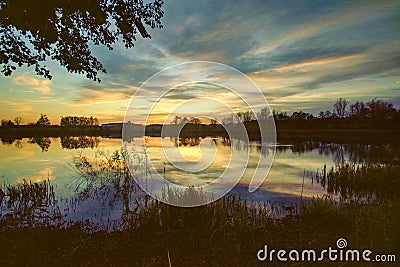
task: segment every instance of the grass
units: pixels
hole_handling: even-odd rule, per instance
[[[400,198],[396,187],[399,176],[399,165],[394,163],[385,165],[345,165],[328,173],[327,185],[331,194],[305,202],[299,215],[291,216],[278,220],[273,219],[267,206],[253,205],[235,196],[228,196],[207,205],[195,208],[178,208],[144,197],[135,209],[130,209],[125,218],[126,227],[122,230],[110,232],[104,231],[87,231],[88,225],[84,222],[71,223],[62,227],[49,224],[41,224],[34,227],[20,224],[10,224],[10,218],[6,216],[0,220],[0,249],[1,253],[0,266],[170,266],[213,266],[252,266],[259,265],[256,254],[266,243],[270,249],[312,249],[320,250],[335,246],[337,239],[343,237],[347,239],[350,248],[370,249],[375,253],[400,254]],[[52,199],[48,181],[37,184],[24,182],[0,192],[2,206],[9,206],[11,194],[17,196],[11,203],[32,203],[20,206],[30,210],[34,207],[38,207]],[[88,179],[94,183],[97,176],[105,187],[106,177],[118,177],[109,184],[117,187],[124,184],[122,176],[116,176],[111,170],[124,174],[123,156],[119,153],[113,155],[101,162],[95,163],[86,158],[80,158],[77,162],[81,170],[87,169]],[[360,201],[347,201],[364,197],[371,194],[370,202]],[[172,193],[177,202],[186,195]],[[346,193],[339,201],[334,195]],[[335,266],[340,263],[325,262],[322,264]],[[102,168],[106,168],[110,171],[107,175]],[[380,194],[393,194],[383,198]],[[42,194],[49,197],[37,196]]]
[[[52,227],[18,228],[0,232],[0,248],[2,252],[0,264],[6,266],[37,266],[41,265],[62,266],[168,266],[168,254],[173,266],[253,266],[258,264],[254,254],[267,243],[270,248],[301,249],[309,248],[322,249],[335,245],[337,238],[345,237],[352,248],[370,248],[376,253],[399,253],[398,243],[400,239],[398,227],[399,220],[398,203],[392,205],[363,207],[355,204],[339,206],[324,199],[316,199],[307,207],[299,218],[288,218],[279,222],[275,222],[256,210],[249,211],[238,198],[228,198],[200,208],[191,209],[177,208],[154,202],[141,211],[130,229],[110,233],[103,231],[92,233],[85,232],[80,224],[63,229]]]
[[[0,186],[0,203],[2,214],[2,219],[15,227],[22,227],[54,223],[61,220],[61,213],[57,205],[57,201],[55,197],[53,186],[51,185],[49,180],[40,182],[33,182],[24,180],[17,184],[4,186],[2,189]]]
[[[328,174],[327,193],[338,195],[345,201],[369,201],[372,199],[379,201],[387,201],[391,199],[400,197],[400,164],[397,162],[384,164],[364,164],[360,165],[352,164],[345,164],[334,169],[332,168]]]

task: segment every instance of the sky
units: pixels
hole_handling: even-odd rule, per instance
[[[53,124],[58,124],[61,116],[96,116],[102,123],[123,121],[128,106],[134,94],[146,80],[159,71],[177,64],[192,61],[211,61],[226,64],[245,74],[258,86],[271,108],[291,113],[300,110],[317,114],[322,110],[331,110],[336,99],[343,97],[352,102],[359,100],[366,101],[376,98],[391,102],[400,109],[400,1],[273,1],[251,0],[201,1],[165,0],[164,6],[163,29],[150,30],[151,39],[138,39],[134,48],[126,50],[122,44],[117,43],[113,52],[101,46],[92,46],[94,54],[105,66],[108,74],[100,74],[101,83],[89,80],[83,76],[69,73],[55,62],[45,64],[52,70],[53,79],[49,80],[36,76],[33,69],[21,68],[8,77],[0,76],[0,117],[10,119],[21,115],[24,123],[35,122],[42,113],[47,114]],[[215,90],[215,85],[194,84],[185,91],[181,87],[172,92],[160,103],[158,112],[167,114],[171,108],[167,101],[186,101],[192,97],[211,97],[217,92],[222,95],[221,88]],[[149,95],[159,93],[155,87]],[[161,117],[151,121],[157,122]]]

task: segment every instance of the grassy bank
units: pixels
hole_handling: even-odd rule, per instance
[[[112,233],[102,232],[86,233],[79,224],[66,230],[52,227],[20,228],[9,230],[4,230],[6,226],[2,223],[3,230],[0,234],[2,256],[0,262],[2,266],[116,266],[168,266],[170,261],[172,266],[251,266],[259,264],[256,258],[256,252],[266,244],[271,248],[280,249],[312,249],[320,250],[330,247],[334,247],[338,238],[345,237],[351,248],[370,249],[376,253],[399,253],[400,234],[398,228],[400,221],[399,202],[376,206],[343,205],[337,206],[327,200],[314,200],[303,212],[299,218],[288,218],[279,222],[274,222],[260,215],[251,216],[236,200],[225,206],[221,203],[191,210],[174,208],[157,203],[142,213],[142,223],[139,227]],[[159,225],[156,220],[159,216],[163,217],[163,224]],[[228,211],[228,207],[233,208],[230,215]]]
[[[225,197],[213,203],[197,208],[179,208],[166,205],[156,201],[147,201],[140,209],[131,211],[126,220],[127,226],[124,230],[111,232],[99,231],[88,231],[90,227],[87,222],[51,226],[44,224],[33,227],[14,226],[7,217],[0,221],[0,249],[1,253],[0,266],[170,266],[253,266],[262,264],[256,258],[257,251],[267,244],[270,249],[314,249],[318,251],[330,247],[335,248],[337,239],[345,238],[350,249],[370,249],[375,254],[396,254],[400,257],[400,198],[398,194],[400,166],[396,164],[388,165],[368,165],[363,168],[348,165],[329,172],[327,186],[332,195],[314,199],[303,206],[301,215],[277,220],[271,220],[266,207],[250,205],[236,196]],[[43,187],[26,183],[30,195],[36,195]],[[346,189],[347,195],[340,201],[333,197],[335,193],[339,194]],[[7,190],[3,190],[2,204],[6,204]],[[341,262],[330,262],[326,260],[324,264],[336,266]],[[32,204],[24,207],[31,210],[40,206]],[[48,203],[52,198],[34,198]],[[367,195],[371,196],[368,205],[364,200]],[[375,191],[371,185],[371,181],[379,189]],[[23,203],[31,201],[29,197],[23,199]],[[274,265],[280,265],[275,258]],[[356,179],[362,174],[363,179]]]

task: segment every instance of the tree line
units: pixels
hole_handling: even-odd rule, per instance
[[[393,104],[382,100],[378,100],[374,99],[369,101],[365,103],[362,101],[357,101],[351,105],[349,101],[343,98],[339,98],[333,105],[333,110],[320,111],[317,117],[312,114],[304,112],[303,111],[295,112],[290,116],[285,112],[274,112],[274,118],[277,119],[314,119],[318,118],[322,119],[349,118],[358,118],[387,120],[400,119],[400,109],[396,110]]]
[[[65,117],[61,117],[60,122],[60,126],[63,127],[82,127],[95,126],[99,126],[99,121],[96,117],[90,116],[91,117],[79,116],[67,116]],[[45,127],[50,126],[52,125],[50,121],[50,120],[46,114],[41,114],[38,120],[34,123],[28,123],[27,126],[32,126]],[[2,119],[1,122],[1,126],[3,127],[7,127],[20,126],[23,121],[22,117],[17,117],[13,119],[15,120],[6,119]]]
[[[201,119],[194,117],[187,118],[187,117],[175,116],[171,122],[171,124],[187,124],[185,123],[194,124],[200,124],[202,123]]]
[[[319,112],[318,116],[301,111],[295,112],[290,116],[282,112],[275,112],[273,113],[278,130],[283,129],[318,129],[341,130],[357,129],[392,130],[400,130],[400,109],[396,109],[393,104],[382,100],[373,99],[367,102],[359,101],[352,103],[343,98],[339,98],[333,105],[333,109]]]
[[[222,119],[221,123],[226,124],[242,122],[248,123],[273,117],[278,125],[290,128],[299,126],[301,128],[312,126],[323,127],[327,125],[332,128],[342,127],[359,128],[372,127],[387,124],[391,121],[400,121],[400,109],[396,109],[393,104],[382,100],[373,99],[364,103],[363,101],[357,101],[352,104],[347,100],[343,98],[339,98],[333,105],[332,110],[320,111],[317,116],[300,110],[289,115],[285,112],[277,110],[270,111],[268,108],[264,108],[255,114],[251,111],[244,111],[238,112]],[[99,120],[92,116],[88,117],[82,116],[68,116],[60,118],[60,127],[84,127],[99,126]],[[203,123],[201,119],[194,117],[185,117],[175,116],[170,124],[182,124],[199,125]],[[22,117],[17,117],[13,120],[5,119],[1,119],[1,127],[7,127],[20,126],[23,121]],[[50,120],[46,114],[41,114],[36,123],[29,123],[28,126],[37,126],[42,127],[51,126]],[[216,118],[210,120],[210,125],[215,125],[219,124]]]
[[[257,119],[260,120],[269,118],[273,116],[275,120],[304,120],[327,119],[341,119],[345,118],[379,120],[391,120],[400,119],[400,109],[396,110],[393,104],[382,100],[373,99],[365,103],[362,101],[357,101],[351,105],[347,99],[339,98],[333,105],[332,110],[320,111],[317,116],[307,112],[301,111],[303,110],[293,112],[290,116],[287,112],[285,112],[276,109],[271,112],[268,108],[264,108],[259,112],[255,114],[251,111],[244,111],[238,112],[222,119],[222,123],[224,124],[253,121]]]
[[[82,117],[72,116],[68,116],[66,117],[61,117],[60,124],[60,126],[98,126],[99,124],[99,123],[98,119],[92,116],[88,117],[80,116]]]

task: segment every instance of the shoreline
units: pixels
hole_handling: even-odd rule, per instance
[[[394,129],[339,129],[335,130],[329,129],[277,129],[276,134],[277,142],[305,141],[309,141],[341,143],[362,143],[385,144],[391,143],[396,144],[400,144],[400,130]],[[85,136],[111,138],[122,138],[122,129],[104,129],[98,126],[94,127],[85,127],[67,128],[58,126],[42,127],[27,127],[21,126],[19,127],[0,127],[0,139],[17,139],[35,137],[76,137]],[[189,131],[184,129],[179,136],[183,138],[197,137],[216,136],[227,136],[226,131]],[[161,137],[161,129],[155,130],[151,128],[146,128],[146,136],[157,137]],[[249,141],[260,141],[259,133],[249,131]],[[132,134],[131,138],[143,136],[139,134]]]

